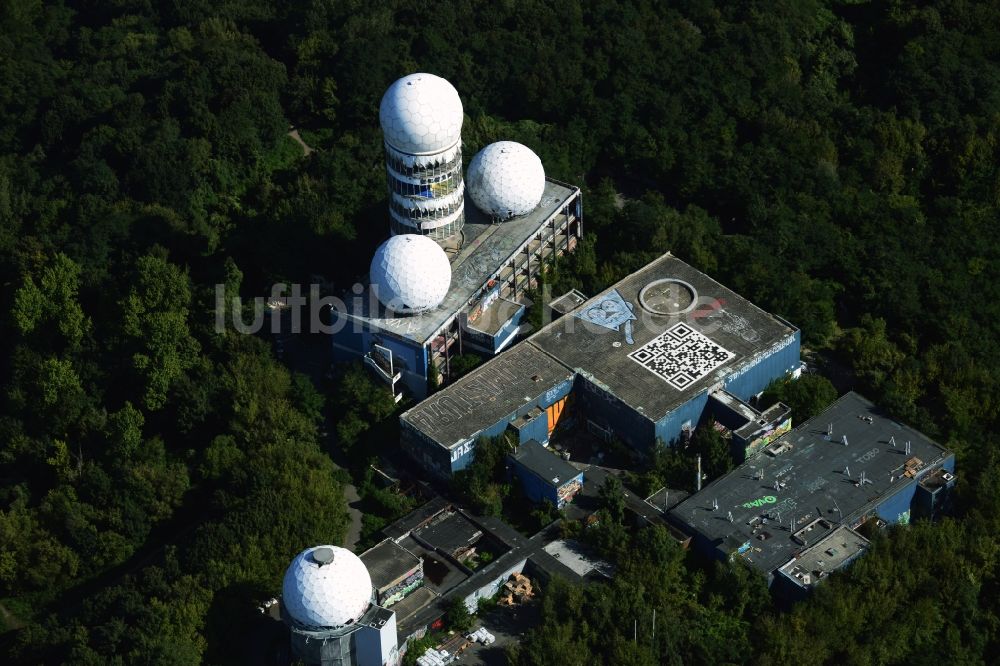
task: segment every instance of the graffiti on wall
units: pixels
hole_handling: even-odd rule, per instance
[[[787,433],[791,430],[791,418],[789,418],[750,442],[745,449],[745,457],[749,458],[753,454],[769,445],[781,436]]]
[[[726,379],[727,384],[741,377],[759,364],[763,360],[781,351],[795,342],[795,335],[793,334],[779,341],[766,350],[756,353],[745,362],[741,367],[730,373]]]

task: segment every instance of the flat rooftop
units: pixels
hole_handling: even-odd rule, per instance
[[[691,495],[687,491],[676,489],[672,489],[664,487],[656,491],[651,495],[645,499],[646,502],[660,511],[667,511],[686,499]]]
[[[374,614],[366,620],[369,627],[380,628],[383,626],[392,618],[394,611],[381,607],[377,607]]]
[[[568,292],[556,298],[549,303],[549,307],[560,314],[566,314],[586,302],[587,298],[583,293],[576,289],[573,289]]]
[[[492,337],[497,335],[500,331],[525,305],[521,303],[504,298],[499,298],[486,309],[476,321],[467,323],[468,328],[484,333]]]
[[[583,374],[588,380],[613,394],[655,422],[700,392],[724,380],[726,376],[758,360],[758,354],[779,349],[793,342],[795,329],[668,253],[586,302],[517,345],[449,385],[401,415],[403,420],[449,449],[513,414],[523,404],[533,401],[564,380]]]
[[[380,590],[397,582],[420,564],[420,558],[404,548],[391,539],[388,538],[363,553],[359,557],[365,565],[370,575],[375,588]]]
[[[579,576],[584,577],[594,573],[610,578],[614,571],[613,565],[598,557],[578,541],[569,539],[565,540],[556,540],[544,545],[544,551],[561,562]]]
[[[894,420],[858,394],[850,391],[820,414],[786,434],[728,474],[719,478],[669,512],[671,518],[730,552],[743,548],[742,557],[763,570],[772,572],[843,524],[849,524],[910,482],[915,484],[915,476],[944,460],[950,453],[917,431]],[[859,483],[862,471],[869,482]],[[909,441],[910,453],[904,452]]]
[[[475,545],[483,537],[483,532],[478,525],[474,524],[457,511],[449,511],[441,514],[427,525],[415,530],[412,536],[418,540],[427,543],[432,547],[450,555],[454,554],[460,549]]]
[[[759,412],[736,396],[723,389],[712,392],[711,397],[715,400],[724,405],[747,421],[756,422],[759,416]]]
[[[424,573],[424,586],[432,590],[437,594],[441,595],[446,593],[468,578],[468,574],[456,566],[443,555],[425,547],[411,536],[406,537],[400,541],[400,545],[417,555],[423,561]],[[405,601],[409,596],[400,602]]]
[[[519,464],[540,477],[551,486],[557,488],[580,475],[582,472],[535,440],[529,440],[520,446],[511,457]]]
[[[403,414],[401,418],[434,440],[451,448],[476,433],[510,416],[524,404],[536,400],[560,382],[573,379],[575,373],[545,353],[529,344],[521,343],[475,369],[465,376],[432,395]]]
[[[795,329],[669,253],[662,256],[531,336],[530,343],[570,368],[577,368],[588,380],[617,397],[655,422],[700,392],[722,382],[730,374],[757,360],[757,355],[791,343]]]
[[[359,298],[347,298],[348,316],[401,338],[423,345],[447,322],[468,304],[491,276],[555,214],[560,211],[579,189],[547,179],[540,204],[525,216],[494,224],[468,199],[465,208],[464,241],[456,253],[451,253],[452,277],[450,290],[441,305],[433,310],[409,316],[387,317],[385,309],[371,294],[369,284]]]
[[[397,542],[410,534],[414,530],[430,522],[435,516],[452,507],[451,503],[439,495],[435,496],[406,515],[383,528],[382,533],[387,537]]]
[[[397,632],[400,638],[408,636],[416,630],[424,627],[443,613],[443,609],[439,606],[440,595],[429,587],[421,586],[392,606],[392,610],[397,614]]]
[[[806,550],[798,557],[790,561],[779,569],[794,582],[804,588],[808,588],[862,554],[870,545],[868,540],[847,526],[840,526],[821,541]]]

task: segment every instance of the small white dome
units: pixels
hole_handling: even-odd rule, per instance
[[[453,147],[460,141],[464,115],[462,103],[456,90],[447,80],[431,74],[416,73],[401,78],[391,85],[383,96],[380,107],[380,121],[386,143],[400,151],[415,155],[423,155],[440,152]]]
[[[370,282],[378,298],[388,309],[402,313],[415,313],[435,308],[444,300],[450,287],[451,277],[451,265],[443,249],[431,237],[415,234],[402,234],[391,237],[377,249],[370,266]]]
[[[357,556],[344,548],[329,545],[309,548],[300,553],[292,562],[284,575],[282,603],[285,611],[296,621],[307,626],[326,627],[342,626],[357,621],[367,610],[370,604],[373,590],[370,576],[365,566]]]
[[[539,204],[545,188],[545,173],[541,161],[533,151],[520,143],[509,141],[502,141],[488,145],[473,157],[469,165],[466,181],[467,191],[477,207],[492,218],[505,219],[526,214]]]

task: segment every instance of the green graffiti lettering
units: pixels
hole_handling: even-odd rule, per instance
[[[745,502],[742,506],[747,509],[756,508],[761,506],[765,504],[772,504],[777,502],[777,497],[768,495],[754,500],[749,502]]]

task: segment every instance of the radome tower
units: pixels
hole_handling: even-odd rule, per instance
[[[307,666],[396,666],[399,661],[395,613],[375,604],[375,595],[370,576],[364,564],[356,555],[341,547],[328,545],[308,548],[295,557],[286,572],[282,586],[281,616],[290,631],[292,655]]]
[[[393,234],[421,234],[441,242],[461,232],[464,222],[464,187],[462,171],[461,132],[463,117],[462,103],[455,88],[443,78],[428,73],[414,73],[397,80],[386,91],[380,104],[380,123],[383,131],[390,205],[390,227]]]

